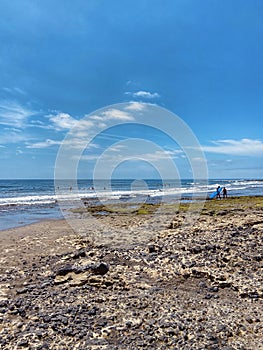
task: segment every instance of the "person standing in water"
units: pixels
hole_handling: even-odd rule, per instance
[[[223,197],[223,198],[227,198],[227,191],[225,187],[224,187],[222,191]]]

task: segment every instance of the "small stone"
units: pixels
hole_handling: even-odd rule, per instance
[[[198,254],[202,252],[202,247],[200,246],[195,246],[191,248],[190,247],[190,252],[194,254]]]
[[[157,253],[160,249],[158,246],[154,245],[149,245],[148,247],[149,253]]]
[[[64,334],[68,336],[74,336],[74,332],[72,328],[68,328],[66,329]]]
[[[202,288],[207,288],[207,286],[205,282],[203,281],[202,280],[199,284],[199,287]]]
[[[23,294],[29,291],[30,290],[26,287],[24,288],[17,289],[16,293],[17,291],[17,294]]]
[[[223,216],[228,214],[230,212],[226,210],[220,210],[222,211],[218,211],[217,214],[219,216]]]
[[[49,282],[45,282],[41,284],[40,288],[43,289],[50,286],[52,284]]]
[[[7,312],[8,310],[8,308],[0,308],[0,313],[3,314]]]
[[[261,262],[263,259],[263,255],[255,255],[251,258],[254,258],[252,259],[258,262]]]
[[[69,273],[74,271],[74,269],[72,265],[65,265],[65,266],[58,268],[56,272],[56,275],[60,276],[64,276]]]
[[[109,266],[105,263],[100,263],[94,266],[91,266],[91,269],[92,273],[96,274],[97,275],[105,275],[109,270]]]
[[[252,324],[253,323],[253,319],[251,317],[247,317],[246,320],[248,323]]]
[[[205,295],[204,299],[209,299],[213,298],[213,295],[212,294],[208,294],[206,295]]]
[[[73,259],[77,259],[81,257],[86,257],[86,253],[85,249],[80,249],[80,250],[74,253],[72,257]]]
[[[18,311],[20,316],[23,317],[27,316],[26,315],[26,311],[23,309],[19,309]]]
[[[28,340],[24,339],[23,339],[19,341],[18,340],[17,346],[23,347],[27,347],[28,345]]]
[[[93,316],[95,316],[97,313],[98,309],[99,308],[96,307],[92,308],[92,309],[88,311],[88,315]]]
[[[49,323],[51,319],[52,318],[48,315],[46,315],[43,317],[43,321],[46,323]]]
[[[37,348],[37,350],[41,350],[50,349],[49,345],[46,343],[45,343],[41,345]]]
[[[38,338],[42,338],[43,336],[43,335],[42,331],[38,330],[34,333],[36,334]]]

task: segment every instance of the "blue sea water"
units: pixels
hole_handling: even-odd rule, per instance
[[[105,180],[78,180],[76,184],[69,180],[62,180],[54,185],[54,180],[0,180],[0,230],[16,227],[39,221],[45,219],[62,218],[65,213],[62,213],[60,203],[63,203],[63,208],[77,206],[80,200],[93,201],[97,203],[133,200],[141,203],[146,197],[148,202],[162,201],[163,202],[171,202],[186,199],[192,199],[205,198],[214,191],[218,185],[227,187],[229,196],[246,196],[263,195],[263,180],[231,179],[200,181],[186,180],[144,180],[140,181],[125,179],[126,180],[116,179],[109,182]]]

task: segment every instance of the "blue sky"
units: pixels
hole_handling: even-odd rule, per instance
[[[1,163],[0,178],[53,178],[58,151],[67,133],[75,127],[76,121],[86,119],[85,131],[76,143],[88,137],[89,131],[88,115],[106,106],[126,102],[155,104],[176,114],[186,123],[198,140],[206,158],[210,178],[263,178],[263,137],[262,133],[263,89],[263,2],[259,0],[169,0],[165,1],[153,0],[113,0],[78,0],[72,1],[0,0],[0,155]],[[116,153],[129,145],[117,143],[128,138],[146,139],[162,148],[174,161],[182,178],[190,176],[189,165],[174,140],[146,126],[119,125],[96,137],[91,146],[84,150],[79,163],[78,177],[92,177],[92,170],[98,158],[111,146],[114,153],[113,159],[116,163]],[[119,177],[156,177],[151,160],[160,161],[160,168],[164,158],[162,152],[154,146],[150,149],[138,142],[138,148],[133,142],[134,159],[121,164],[115,171]],[[124,116],[118,115],[118,122],[128,123]],[[160,119],[166,124],[165,116],[160,113]]]

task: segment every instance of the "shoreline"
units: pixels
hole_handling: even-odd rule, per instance
[[[1,253],[0,261],[0,347],[4,350],[25,348],[30,349],[132,349],[168,349],[181,348],[204,349],[260,349],[262,344],[263,323],[262,252],[263,226],[263,197],[207,201],[199,217],[193,225],[184,225],[183,221],[188,208],[184,202],[174,214],[172,220],[157,228],[148,221],[155,213],[113,214],[97,216],[95,224],[88,226],[80,214],[76,222],[83,227],[83,235],[76,233],[66,220],[50,220],[0,232]]]
[[[137,206],[137,207],[141,206],[143,207],[148,205],[156,208],[160,205],[163,206],[167,205],[171,205],[177,206],[178,203],[183,203],[204,202],[212,202],[216,199],[206,198],[206,199],[198,197],[188,198],[190,197],[183,197],[176,201],[167,202],[155,203],[137,203],[135,202],[131,204],[123,202],[118,199],[117,204],[113,203],[110,203],[105,206],[105,205],[99,203],[93,204],[95,200],[89,201],[84,198],[82,200],[88,211],[89,207],[91,212],[104,211],[106,216],[112,212],[108,208],[114,207]],[[50,217],[46,217],[46,214],[42,215],[43,219],[39,213],[38,217],[33,219],[23,219],[28,222],[22,223],[17,223],[17,225],[4,228],[0,228],[0,232],[12,230],[22,227],[28,226],[46,221],[67,220],[67,219],[60,210],[55,216],[54,212]],[[249,200],[255,198],[263,198],[263,195],[255,195],[251,196],[230,196],[225,199],[222,198],[222,200],[228,200],[228,201],[241,199],[242,200],[247,198]],[[75,207],[68,210],[68,213],[80,213],[86,210],[84,207],[80,208]],[[32,215],[31,212],[32,209],[38,209],[38,206],[33,207],[28,210],[28,216]],[[19,217],[19,209],[14,215],[15,217]],[[50,210],[49,204],[46,208]],[[20,210],[24,211],[24,207]],[[105,207],[107,207],[106,212]],[[12,217],[12,214],[9,215]]]
[[[44,219],[44,218],[38,221],[23,225],[9,228],[5,229],[0,229],[0,239],[4,238],[4,235],[7,234],[12,233],[16,234],[16,230],[18,234],[22,234],[27,232],[27,234],[32,235],[32,231],[35,231],[34,227],[38,227],[47,224],[52,225],[53,223],[57,223],[62,222],[67,220],[64,218]]]

